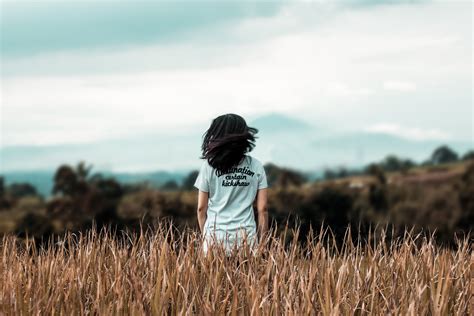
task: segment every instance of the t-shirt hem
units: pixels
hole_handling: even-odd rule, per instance
[[[203,188],[196,185],[194,185],[194,187],[203,192],[209,193],[208,192],[210,191]]]

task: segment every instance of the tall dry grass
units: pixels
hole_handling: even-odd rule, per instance
[[[328,233],[319,232],[306,246],[299,245],[295,239],[285,245],[282,238],[271,236],[261,244],[256,253],[250,255],[248,247],[240,249],[231,256],[226,256],[223,249],[215,249],[206,256],[202,253],[198,234],[192,233],[178,234],[161,226],[156,231],[137,234],[123,234],[118,238],[108,231],[91,231],[82,235],[69,234],[46,247],[39,247],[34,241],[20,240],[13,236],[3,236],[0,247],[0,314],[10,315],[83,314],[110,315],[175,314],[251,314],[257,315],[298,314],[344,315],[348,314],[467,315],[473,313],[473,261],[472,246],[467,239],[459,240],[456,251],[435,246],[431,239],[407,234],[404,239],[385,243],[353,243],[349,230],[342,248],[337,246]]]

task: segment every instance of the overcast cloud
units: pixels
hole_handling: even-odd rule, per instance
[[[256,4],[245,2],[225,4],[190,2],[175,4],[101,1],[97,2],[21,2],[2,2],[1,145],[55,144],[88,142],[165,130],[172,131],[202,123],[223,112],[235,112],[251,117],[275,111],[306,119],[318,125],[335,130],[358,130],[381,131],[413,139],[473,140],[472,65],[472,5],[470,1],[434,2],[398,2],[375,5],[370,1],[336,3],[332,2],[282,3],[271,2]]]

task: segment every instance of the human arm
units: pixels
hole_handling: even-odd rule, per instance
[[[199,226],[201,233],[203,232],[205,221],[206,223],[207,216],[208,202],[209,194],[210,193],[199,190],[198,195],[197,216]]]
[[[268,221],[267,194],[268,188],[264,188],[257,191],[256,201],[257,203],[257,211],[258,223],[257,232],[260,239],[260,240],[265,236],[268,231]]]
[[[207,217],[208,202],[209,196],[209,172],[206,160],[202,165],[195,182],[194,185],[198,190],[198,197],[197,214],[198,224],[201,232],[203,232],[204,227]]]

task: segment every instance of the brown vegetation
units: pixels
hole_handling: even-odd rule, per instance
[[[342,241],[346,227],[351,227],[366,235],[370,227],[381,224],[390,226],[391,238],[401,237],[407,229],[436,231],[435,241],[453,246],[455,234],[468,236],[474,229],[474,163],[472,159],[472,152],[468,152],[461,161],[458,154],[446,146],[439,146],[426,162],[418,166],[413,161],[390,155],[380,162],[371,164],[361,170],[348,170],[343,168],[338,171],[327,170],[325,180],[309,180],[312,176],[271,164],[265,165],[269,187],[269,216],[273,226],[282,227],[287,224],[292,227],[301,226],[300,241],[304,243],[306,234],[313,227],[318,227],[323,223],[332,229],[338,242]],[[119,231],[125,229],[138,231],[141,225],[153,226],[165,219],[172,219],[178,229],[197,228],[196,211],[197,195],[193,186],[198,171],[191,172],[180,185],[172,180],[155,189],[146,183],[123,184],[110,177],[91,173],[92,167],[80,162],[77,166],[61,165],[54,175],[53,196],[46,200],[37,194],[36,189],[27,183],[14,183],[6,186],[0,176],[0,234],[14,233],[22,237],[28,236],[43,239],[67,232],[82,232],[94,226],[99,227],[112,226]]]
[[[435,240],[453,245],[455,232],[467,234],[474,229],[474,191],[474,163],[459,163],[442,166],[443,170],[429,171],[434,167],[429,167],[425,170],[411,169],[409,173],[387,173],[377,166],[372,166],[368,175],[324,181],[303,182],[302,177],[289,170],[272,166],[269,170],[269,179],[271,186],[269,193],[269,213],[273,226],[301,225],[300,241],[304,242],[305,234],[313,227],[318,227],[323,223],[329,226],[340,242],[348,225],[366,235],[369,228],[378,224],[389,225],[394,233],[393,238],[403,235],[406,229],[414,228],[416,232],[424,230],[436,231]],[[95,225],[101,227],[110,225],[119,229],[139,230],[140,226],[155,225],[164,219],[172,219],[178,229],[196,228],[196,192],[192,190],[176,190],[166,191],[143,187],[131,188],[120,184],[114,180],[96,175],[90,176],[88,168],[80,165],[76,168],[64,166],[58,169],[55,179],[55,196],[47,201],[37,195],[28,195],[18,198],[5,194],[0,198],[7,207],[0,212],[0,233],[14,233],[24,237],[29,236],[43,238],[68,231],[75,232],[84,231]],[[192,175],[186,181],[186,188],[193,182]]]
[[[154,232],[122,234],[120,239],[106,231],[97,232],[92,230],[80,235],[67,234],[43,249],[32,240],[25,240],[9,235],[0,239],[0,315],[84,314],[107,315],[137,314],[141,315],[186,314],[218,315],[225,314],[265,315],[280,314],[305,315],[311,314],[332,315],[361,314],[385,315],[389,314],[416,315],[473,315],[472,291],[473,287],[472,263],[474,259],[471,245],[466,239],[457,241],[455,250],[436,247],[431,238],[408,233],[401,239],[385,243],[384,234],[372,236],[370,244],[353,243],[349,230],[342,245],[338,245],[329,232],[309,236],[305,247],[297,242],[297,231],[288,245],[274,235],[264,240],[253,255],[247,247],[235,251],[231,256],[226,256],[222,248],[216,247],[206,256],[201,251],[199,236],[194,233],[177,234],[161,224]]]

